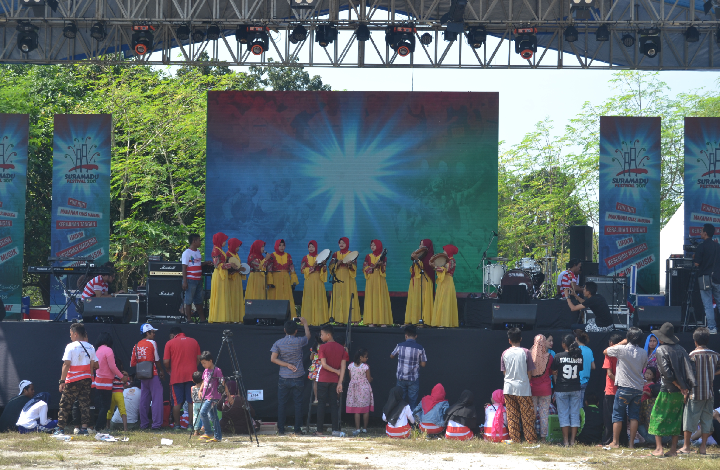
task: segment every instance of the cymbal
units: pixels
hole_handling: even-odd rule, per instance
[[[489,257],[488,260],[493,261],[501,261],[506,262],[504,261],[509,261],[509,259],[504,257]]]

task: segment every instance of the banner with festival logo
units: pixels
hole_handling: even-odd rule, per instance
[[[600,123],[599,230],[599,270],[601,275],[629,276],[633,266],[637,267],[637,294],[659,293],[659,284],[661,151],[661,119],[657,117],[601,117]]]
[[[25,114],[0,114],[0,297],[4,305],[7,319],[21,319],[21,309],[25,215],[28,149],[29,116]]]
[[[705,117],[701,118],[685,117],[685,134],[684,199],[685,225],[684,238],[686,243],[699,242],[701,230],[704,224],[708,223],[720,228],[720,168],[718,168],[718,159],[720,159],[720,117]],[[720,230],[717,230],[713,238],[720,241]]]
[[[55,115],[53,147],[53,187],[51,256],[70,260],[54,262],[56,266],[72,266],[78,264],[77,258],[89,258],[100,264],[108,261],[110,226],[110,187],[112,116],[107,114],[94,115]],[[52,278],[51,286],[51,312],[58,312],[66,303],[63,286]],[[77,289],[77,276],[70,276],[60,280],[70,289]]]

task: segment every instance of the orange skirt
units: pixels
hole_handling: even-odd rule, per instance
[[[464,426],[456,427],[448,426],[446,432],[446,439],[464,441],[472,439],[474,436],[472,431],[468,427]]]
[[[386,428],[386,433],[390,438],[399,439],[405,439],[409,437],[410,433],[411,426],[409,424],[404,426],[398,427],[394,427],[387,423]]]

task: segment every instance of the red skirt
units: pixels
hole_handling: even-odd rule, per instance
[[[508,430],[506,426],[504,426],[500,434],[493,433],[492,427],[485,427],[485,436],[484,434],[485,440],[495,442],[500,442],[504,440],[508,440],[510,439]]]
[[[464,426],[456,427],[448,426],[446,432],[446,439],[457,440],[464,441],[472,439],[474,436],[472,431],[468,427]]]
[[[443,432],[446,429],[443,427],[439,427],[435,425],[432,423],[420,423],[419,427],[423,431],[430,435],[438,434]]]
[[[410,433],[411,426],[408,424],[404,426],[398,427],[394,427],[387,423],[386,428],[386,433],[390,438],[401,439],[405,439],[409,437]]]

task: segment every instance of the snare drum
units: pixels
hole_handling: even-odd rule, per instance
[[[501,283],[501,288],[510,285],[514,286],[517,285],[523,285],[530,291],[533,285],[531,277],[528,273],[522,270],[518,269],[514,269],[507,272],[503,277]]]
[[[483,272],[483,281],[485,285],[494,286],[498,287],[501,283],[502,279],[505,274],[507,269],[505,265],[499,264],[489,264],[484,267]]]
[[[515,269],[526,271],[531,273],[540,272],[541,268],[539,264],[532,258],[523,258],[515,263]]]

